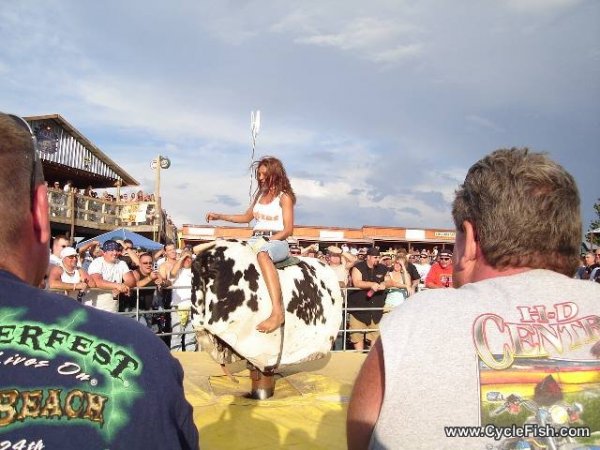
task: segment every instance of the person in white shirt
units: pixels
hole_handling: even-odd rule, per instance
[[[56,266],[60,266],[62,261],[60,256],[61,252],[64,248],[68,247],[70,243],[68,239],[65,235],[57,235],[53,240],[52,248],[52,252],[50,255],[49,263],[51,267],[52,265]]]
[[[427,276],[431,268],[430,259],[427,253],[422,251],[420,254],[419,259],[414,265],[418,272],[420,277],[420,281],[419,284],[424,288],[424,283]]]
[[[193,346],[195,342],[194,335],[178,334],[176,333],[185,333],[192,330],[192,324],[190,320],[191,299],[192,285],[192,271],[191,269],[193,258],[191,250],[186,248],[181,254],[181,257],[177,260],[170,273],[172,280],[172,297],[171,308],[178,310],[171,313],[171,321],[172,333],[174,333],[171,337],[171,350],[181,350],[185,351],[186,347]]]
[[[84,270],[77,267],[78,252],[72,247],[67,246],[60,253],[61,265],[53,265],[50,271],[48,280],[50,289],[64,289],[65,294],[74,299],[81,301],[84,295],[87,291],[89,287],[96,287],[92,280],[90,280],[88,273]]]
[[[90,293],[84,301],[84,304],[100,309],[112,312],[118,312],[118,297],[120,292],[129,295],[131,286],[132,288],[137,284],[134,276],[125,262],[118,259],[121,248],[120,244],[113,240],[106,240],[102,247],[103,255],[93,261],[88,268],[88,272],[96,287],[107,291],[94,291]]]

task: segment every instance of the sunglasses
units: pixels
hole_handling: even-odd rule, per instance
[[[31,128],[27,122],[22,118],[18,116],[11,114],[6,115],[13,120],[18,126],[29,134],[31,138],[32,144],[30,153],[26,154],[26,158],[31,159],[30,191],[30,200],[31,208],[33,205],[33,200],[37,177],[36,165],[39,160],[37,148],[37,141],[35,136]],[[41,178],[43,181],[43,176]]]
[[[439,260],[446,261],[448,261],[452,258],[446,257],[440,257]]]

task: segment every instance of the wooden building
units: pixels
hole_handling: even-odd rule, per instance
[[[322,248],[333,244],[340,245],[344,243],[350,246],[359,247],[369,247],[376,246],[384,251],[399,247],[431,250],[435,245],[439,248],[453,247],[456,235],[454,229],[422,229],[398,227],[383,227],[366,225],[361,228],[322,227],[314,226],[295,226],[292,237],[287,240],[292,243],[296,243],[302,247],[316,243]],[[252,228],[248,227],[222,226],[206,226],[186,224],[182,226],[179,234],[180,246],[193,245],[221,238],[226,239],[248,239],[252,234]]]
[[[37,140],[39,157],[42,163],[45,178],[48,183],[52,235],[64,234],[68,236],[89,238],[120,227],[126,227],[151,239],[162,242],[177,240],[177,232],[174,226],[167,223],[164,211],[156,214],[157,202],[125,202],[105,200],[101,198],[83,195],[82,190],[91,187],[96,193],[98,189],[115,188],[117,195],[122,187],[134,187],[140,185],[137,181],[82,134],[59,114],[23,117],[31,127]],[[62,188],[69,180],[77,190],[66,191]],[[54,188],[54,182],[58,182],[59,188]]]

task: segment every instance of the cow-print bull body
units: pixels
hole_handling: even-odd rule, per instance
[[[261,370],[278,366],[296,363],[325,356],[337,334],[342,316],[342,296],[337,279],[331,268],[312,258],[300,258],[300,263],[278,270],[285,312],[285,326],[272,333],[265,334],[257,331],[255,326],[270,315],[272,304],[255,254],[245,242],[218,240],[214,246],[198,255],[192,266],[193,277],[192,290],[192,319],[196,327],[201,345],[221,364],[244,358]]]

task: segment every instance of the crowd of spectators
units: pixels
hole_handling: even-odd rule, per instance
[[[173,350],[195,350],[195,340],[189,319],[189,310],[191,303],[191,265],[193,256],[190,248],[177,250],[174,244],[165,245],[162,249],[153,253],[147,252],[140,248],[135,248],[131,240],[108,240],[101,244],[99,241],[91,241],[75,249],[65,235],[58,235],[53,240],[46,287],[62,291],[83,304],[110,312],[128,314],[158,334],[162,334],[161,339]]]
[[[146,193],[142,190],[127,192],[121,192],[117,195],[106,190],[101,193],[96,192],[90,184],[87,188],[79,188],[73,185],[73,181],[69,180],[61,187],[60,182],[56,181],[51,185],[46,182],[50,190],[61,191],[67,193],[73,192],[87,197],[104,200],[104,201],[137,202],[155,202],[155,195],[152,193]]]
[[[191,266],[194,256],[189,247],[177,250],[175,244],[167,244],[160,250],[153,253],[134,248],[132,241],[107,241],[102,245],[97,241],[91,241],[75,250],[66,236],[58,235],[53,241],[48,280],[49,288],[61,290],[77,300],[95,307],[121,313],[130,313],[157,333],[165,334],[162,338],[172,350],[188,350],[196,347],[189,319],[191,288]],[[322,247],[318,243],[304,247],[290,246],[290,255],[317,258],[332,268],[341,287],[347,291],[349,341],[357,351],[368,349],[378,336],[378,326],[382,316],[408,299],[419,290],[442,288],[452,288],[452,252],[446,248],[422,249],[395,247],[382,251],[377,247],[355,247],[346,245]],[[600,249],[583,254],[581,266],[577,271],[575,278],[600,282]],[[339,339],[335,348],[342,348]]]
[[[356,350],[365,350],[378,336],[377,328],[382,315],[399,305],[419,290],[452,287],[452,253],[446,248],[431,247],[419,249],[412,247],[393,246],[383,251],[378,247],[361,247],[343,244],[339,247],[334,245],[323,249],[317,243],[302,247],[293,244],[290,249],[291,255],[316,258],[331,266],[336,274],[341,287],[347,289],[346,297],[349,310],[347,326],[350,331],[349,336],[351,343]],[[339,339],[336,348],[340,347]]]

